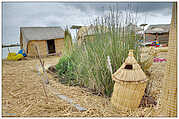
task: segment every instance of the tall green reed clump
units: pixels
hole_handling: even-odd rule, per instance
[[[64,36],[65,46],[65,51],[69,51],[71,49],[72,45],[72,37],[68,27],[66,25],[65,32],[65,36],[64,34],[65,38]]]
[[[108,67],[107,58],[109,56],[111,60],[111,62],[113,73],[120,67],[125,60],[128,55],[128,53],[129,49],[133,49],[136,59],[139,60],[139,50],[137,46],[137,42],[139,37],[135,34],[135,30],[130,26],[126,25],[132,22],[132,16],[128,15],[124,15],[121,13],[117,11],[111,10],[111,11],[108,15],[104,17],[98,18],[95,21],[90,27],[88,30],[87,34],[80,45],[77,43],[73,45],[73,46],[69,53],[65,56],[70,57],[70,58],[72,65],[73,63],[73,68],[72,72],[73,76],[80,86],[85,87],[91,89],[97,93],[107,96],[111,96],[113,89],[114,82],[112,80],[111,73]]]

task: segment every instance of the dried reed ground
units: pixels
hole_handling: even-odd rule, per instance
[[[153,80],[151,94],[157,101],[159,103],[154,107],[140,108],[134,111],[123,112],[123,111],[116,110],[113,108],[111,106],[109,99],[99,96],[94,95],[90,92],[86,91],[86,89],[83,89],[77,86],[76,87],[68,86],[63,85],[55,81],[53,77],[49,75],[50,81],[50,85],[58,90],[60,94],[67,96],[73,100],[77,104],[88,109],[89,110],[80,113],[77,109],[66,102],[58,98],[54,95],[47,89],[48,98],[48,102],[46,104],[46,98],[43,93],[41,80],[37,72],[33,70],[39,62],[37,59],[28,59],[30,60],[14,61],[9,61],[3,60],[2,63],[2,116],[9,116],[32,117],[40,117],[44,116],[49,117],[68,117],[66,116],[73,117],[115,117],[134,116],[132,117],[154,116],[160,107],[161,81],[163,80],[165,67],[166,62],[158,63],[154,63],[151,68],[153,74],[149,77]],[[57,57],[51,57],[47,58],[44,58],[46,64],[52,64],[52,65],[57,63],[59,58]],[[158,57],[166,58],[167,53],[160,53]]]

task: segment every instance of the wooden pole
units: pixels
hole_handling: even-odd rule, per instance
[[[47,85],[49,83],[47,74],[46,73],[44,66],[44,61],[42,61],[40,54],[38,50],[37,46],[35,46],[36,51],[41,65],[44,75],[45,73],[46,79],[47,80],[44,80]]]
[[[45,80],[43,74],[42,77],[43,75],[42,80],[43,90],[46,97],[48,103],[48,98],[45,86],[45,82],[47,84],[50,82],[48,82],[48,78],[46,74],[46,78],[47,80]],[[37,52],[38,57],[40,61],[41,66],[43,70],[43,73],[45,73],[44,63],[41,58],[38,50],[37,46],[34,46]],[[40,76],[40,71],[38,73]]]

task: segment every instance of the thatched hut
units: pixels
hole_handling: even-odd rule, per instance
[[[160,44],[168,44],[169,35],[170,25],[171,24],[158,24],[156,25],[150,25],[145,31],[145,40],[148,41],[155,41],[155,39],[159,41]]]
[[[103,32],[104,33],[109,31],[107,27],[105,26],[97,25],[99,26],[91,25],[89,26],[81,26],[78,31],[77,36],[78,44],[80,44],[86,41],[87,40],[94,40],[97,34],[98,33],[102,33]]]
[[[112,76],[112,78],[115,82],[114,87],[114,89],[111,100],[112,105],[117,108],[123,110],[131,110],[139,107],[140,103],[141,100],[144,95],[144,93],[146,86],[147,82],[147,78],[145,74],[142,70],[140,66],[135,59],[133,55],[133,50],[130,50],[127,58],[124,63]]]
[[[34,45],[36,45],[38,47],[40,55],[43,56],[47,56],[53,54],[58,54],[62,53],[62,50],[64,46],[64,30],[60,27],[21,27],[20,30],[20,47],[24,49],[27,56],[35,56],[37,55],[35,49],[34,50]]]
[[[77,36],[78,42],[80,44],[86,40],[89,39],[93,39],[95,36],[95,26],[89,25],[91,26],[82,26],[78,31],[77,35],[78,37]]]

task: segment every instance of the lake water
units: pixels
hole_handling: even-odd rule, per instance
[[[2,48],[2,59],[6,59],[7,55],[8,57],[9,50],[8,52],[8,47],[4,48]],[[16,47],[9,47],[10,52],[13,52],[18,53],[19,49],[20,51],[20,46]]]

